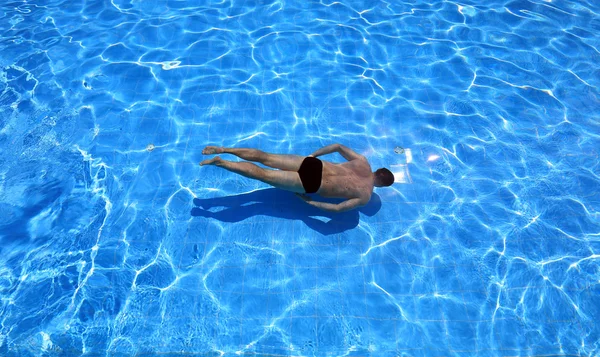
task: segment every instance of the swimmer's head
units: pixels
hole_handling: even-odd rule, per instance
[[[381,168],[374,172],[375,177],[375,181],[374,183],[376,187],[382,187],[391,186],[394,182],[394,176],[391,171],[385,168]]]

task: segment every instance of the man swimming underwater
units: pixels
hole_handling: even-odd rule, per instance
[[[227,148],[212,146],[208,146],[201,152],[205,155],[228,153],[249,161],[259,162],[265,165],[279,170],[264,169],[250,162],[235,162],[224,160],[218,156],[202,161],[200,165],[215,165],[249,178],[256,179],[280,189],[294,192],[307,203],[320,209],[332,212],[342,212],[366,205],[369,201],[374,187],[383,187],[392,185],[394,181],[394,176],[387,168],[381,168],[372,173],[370,165],[365,157],[340,144],[333,144],[322,148],[307,157],[295,155],[280,155],[263,152],[255,149],[241,148]],[[324,155],[338,151],[348,162],[337,164],[317,159],[318,156]],[[317,193],[323,197],[340,198],[346,198],[343,202],[336,204],[314,201],[303,193]]]

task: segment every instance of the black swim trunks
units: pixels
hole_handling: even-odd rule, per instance
[[[316,193],[319,189],[321,184],[323,164],[322,161],[314,157],[306,157],[303,161],[298,171],[299,176],[306,193]]]

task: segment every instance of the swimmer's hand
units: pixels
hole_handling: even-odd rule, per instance
[[[297,196],[306,202],[308,202],[312,201],[312,198],[305,194],[295,193],[296,197]]]
[[[360,159],[362,156],[345,146],[340,144],[331,144],[320,149],[308,156],[316,157],[336,152],[343,156],[346,160],[351,161],[356,159]]]
[[[348,211],[358,207],[364,206],[365,202],[359,198],[355,198],[349,199],[338,204],[333,204],[324,202],[314,201],[308,196],[304,194],[294,193],[310,205],[318,208],[322,210],[330,212],[337,213]]]

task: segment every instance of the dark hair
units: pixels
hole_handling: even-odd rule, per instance
[[[379,168],[375,173],[375,175],[383,186],[391,186],[394,182],[394,176],[391,171],[386,168]]]

